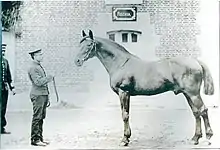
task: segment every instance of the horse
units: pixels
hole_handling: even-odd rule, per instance
[[[160,60],[147,62],[142,60],[138,57],[130,53],[121,45],[111,40],[93,36],[93,32],[89,29],[89,36],[82,29],[82,38],[80,42],[80,49],[74,60],[76,66],[81,67],[84,62],[93,57],[97,57],[105,68],[109,75],[110,79],[110,88],[119,96],[121,107],[123,123],[124,123],[124,134],[121,143],[125,146],[129,145],[131,134],[131,129],[129,123],[130,96],[144,95],[147,96],[163,93],[169,91],[173,91],[175,95],[182,93],[185,97],[191,109],[195,119],[195,133],[191,140],[192,140],[195,145],[199,144],[199,140],[202,136],[201,119],[203,118],[206,133],[206,137],[209,141],[213,135],[213,132],[210,125],[208,114],[208,108],[204,104],[200,94],[200,89],[202,85],[202,81],[204,81],[204,94],[209,95],[214,95],[214,90],[213,79],[207,66],[203,62],[193,58],[179,57],[165,58]]]

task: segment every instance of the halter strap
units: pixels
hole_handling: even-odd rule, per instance
[[[87,57],[85,59],[87,59],[87,58],[91,53],[93,50],[94,48],[95,54],[97,49],[96,45],[97,43],[93,40],[92,39],[92,44],[93,44],[87,55]],[[88,37],[86,37],[82,39],[81,42],[82,42]],[[83,59],[83,60],[84,60],[84,59]]]
[[[85,36],[85,37],[84,36],[80,42],[81,44],[85,39],[86,41],[86,38],[91,38],[89,36]]]
[[[93,47],[95,48],[95,51],[96,51],[96,45],[97,43],[94,41],[94,39],[91,39],[92,40],[92,42],[94,44],[90,51],[93,49]],[[87,38],[90,38],[90,36],[85,36],[85,37],[83,37],[83,39],[79,42],[82,43],[84,40],[86,40]],[[95,46],[95,47],[94,47]]]

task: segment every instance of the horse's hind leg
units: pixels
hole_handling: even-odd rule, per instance
[[[205,109],[201,112],[202,119],[203,117],[206,132],[206,137],[208,140],[211,139],[212,135],[213,137],[213,132],[210,125],[208,114],[208,109],[207,108]]]
[[[190,107],[191,108],[196,121],[195,133],[192,139],[192,140],[196,146],[199,142],[199,140],[202,136],[201,121],[201,110],[206,110],[202,107],[204,107],[204,105],[199,94],[195,96],[196,95],[192,95],[184,93],[185,96],[187,100]]]

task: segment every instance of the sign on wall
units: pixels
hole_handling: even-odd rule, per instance
[[[112,20],[115,21],[136,21],[137,19],[137,7],[113,7],[112,10]]]

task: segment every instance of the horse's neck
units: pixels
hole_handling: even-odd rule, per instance
[[[119,50],[113,46],[109,45],[104,45],[99,43],[99,46],[97,50],[97,57],[101,62],[106,69],[107,71],[110,75],[112,74],[127,61],[130,57],[129,53],[124,52]]]

